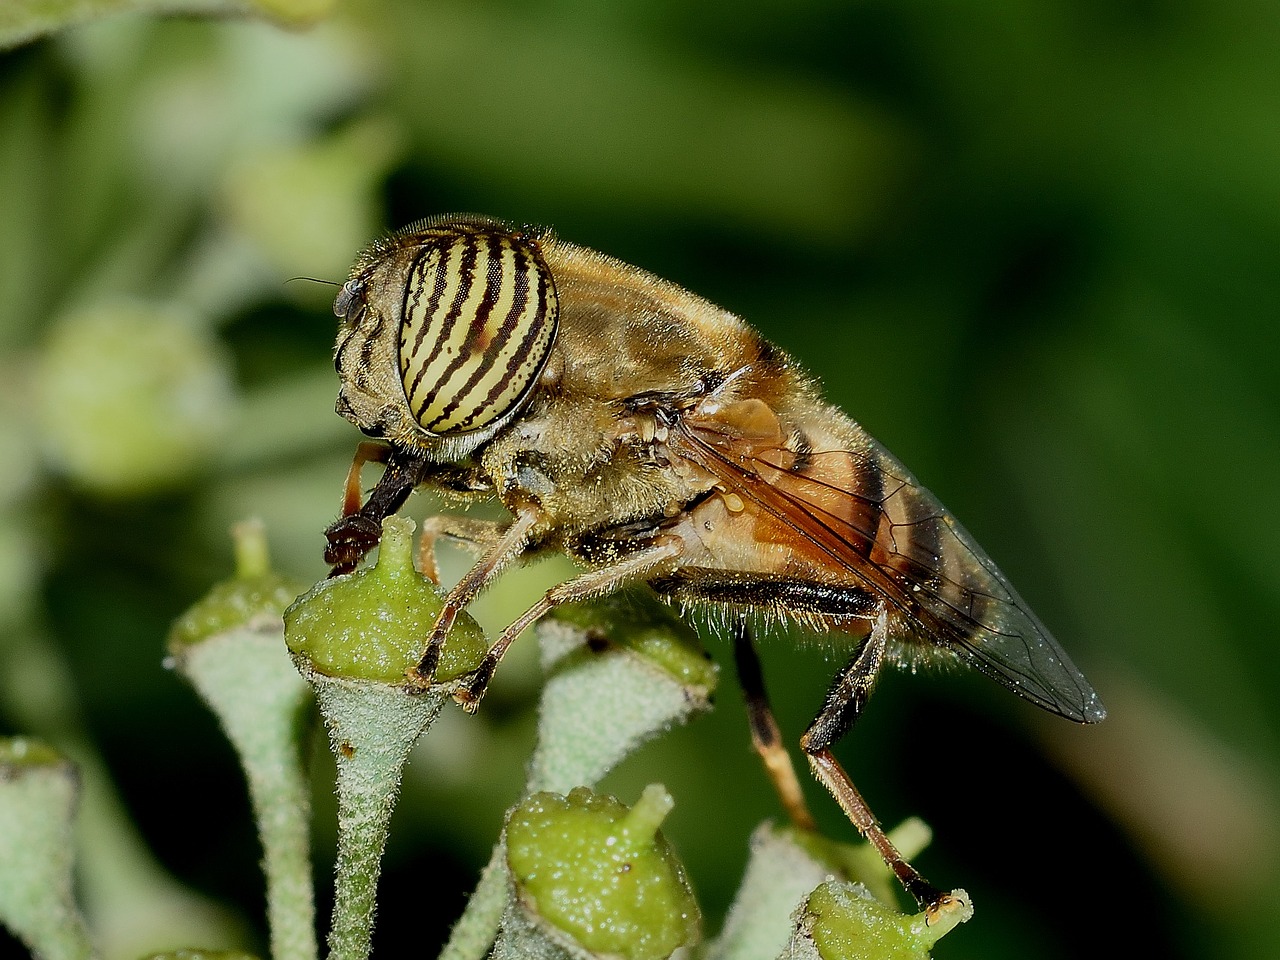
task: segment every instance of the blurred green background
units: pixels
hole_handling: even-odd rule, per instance
[[[984,544],[1097,686],[1112,715],[1088,730],[1039,713],[979,676],[889,674],[840,754],[884,822],[920,814],[936,831],[918,866],[938,884],[969,889],[978,914],[936,950],[944,958],[1127,956],[1244,958],[1280,955],[1280,930],[1268,908],[1280,877],[1280,650],[1280,349],[1280,16],[1258,0],[1077,0],[793,2],[350,0],[313,28],[285,30],[262,20],[111,17],[0,52],[0,705],[0,733],[41,733],[88,759],[84,891],[110,958],[224,935],[263,950],[257,846],[234,757],[193,695],[160,661],[170,620],[231,569],[230,523],[262,516],[280,569],[310,580],[323,576],[321,531],[336,514],[356,431],[334,414],[332,287],[288,277],[342,280],[357,249],[382,230],[437,212],[467,210],[555,226],[562,236],[646,267],[742,314],[822,379],[830,396],[908,464]],[[421,749],[393,830],[376,944],[382,956],[436,952],[521,784],[539,681],[533,644],[518,644],[477,719],[448,713]],[[668,826],[715,928],[736,886],[752,825],[780,812],[750,748],[735,687],[726,682],[716,712],[633,758],[607,785],[630,803],[647,781],[664,781],[678,801]],[[783,728],[795,739],[818,707],[838,654],[781,637],[762,650]],[[498,625],[565,571],[546,565],[514,574],[480,604],[483,621]],[[323,917],[332,831],[321,770],[317,846]],[[815,786],[809,797],[829,833],[853,833]],[[0,956],[22,954],[0,933]]]

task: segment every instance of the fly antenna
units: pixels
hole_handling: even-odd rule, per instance
[[[305,276],[296,276],[286,279],[285,283],[301,280],[336,286],[343,286],[341,282]]]

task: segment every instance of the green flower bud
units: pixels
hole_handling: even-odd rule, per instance
[[[961,890],[954,891],[940,907],[914,915],[903,915],[872,897],[860,885],[830,880],[815,889],[808,899],[801,924],[822,960],[927,960],[930,948],[946,933],[972,916],[973,910],[967,894]]]
[[[237,525],[233,532],[236,555],[236,569],[233,577],[216,585],[177,619],[171,628],[168,640],[169,653],[179,657],[186,649],[209,637],[222,635],[236,629],[267,625],[278,627],[283,613],[305,588],[298,580],[273,572],[269,567],[265,534],[261,522],[251,521]]]
[[[585,788],[576,788],[566,797],[542,792],[526,798],[509,816],[506,833],[508,863],[520,898],[545,922],[562,931],[588,951],[633,960],[658,960],[699,940],[700,914],[682,867],[658,829],[674,802],[661,786],[651,784],[631,810],[613,797],[595,795]]]
[[[326,676],[401,685],[417,664],[423,645],[444,604],[439,589],[415,569],[412,560],[413,522],[393,515],[385,520],[376,564],[345,575],[321,581],[285,611],[286,641],[291,652],[314,671]],[[452,680],[476,668],[488,648],[477,622],[463,612],[447,636],[436,673],[436,681]]]
[[[105,494],[128,495],[175,485],[212,454],[228,426],[234,395],[228,358],[216,340],[190,317],[169,308],[138,304],[99,306],[64,317],[55,324],[40,358],[38,408],[44,446],[51,461],[79,484]]]
[[[706,652],[693,629],[663,605],[624,593],[612,595],[585,603],[565,605],[554,612],[554,617],[624,648],[630,649],[668,672],[684,686],[704,689],[708,695],[715,690],[719,669]]]

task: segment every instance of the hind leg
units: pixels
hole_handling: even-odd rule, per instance
[[[838,674],[829,689],[822,708],[800,741],[815,778],[829,791],[858,831],[870,842],[909,894],[925,909],[940,905],[948,896],[926,881],[895,848],[846,772],[831,753],[830,747],[851,728],[867,702],[884,658],[887,641],[886,620],[880,601],[861,589],[780,576],[702,568],[682,568],[673,575],[653,583],[655,590],[682,600],[706,600],[810,615],[849,627],[870,624],[870,629],[851,661]],[[769,740],[771,712],[758,731],[753,714],[753,739],[763,736]],[[792,788],[780,784],[784,806],[791,810],[786,792]],[[735,635],[735,653],[747,650]],[[771,760],[762,752],[767,769]],[[761,683],[756,698],[764,693]],[[749,705],[754,694],[747,692]]]
[[[866,703],[883,660],[887,640],[884,617],[880,616],[855,656],[836,677],[830,688],[822,709],[800,740],[814,775],[832,795],[855,827],[875,848],[909,894],[925,909],[935,908],[949,896],[928,882],[896,849],[847,773],[831,753],[830,746],[850,730]]]

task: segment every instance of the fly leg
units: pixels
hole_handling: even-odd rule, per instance
[[[446,538],[480,556],[498,542],[504,530],[504,524],[495,521],[459,516],[441,514],[427,517],[423,520],[419,542],[418,561],[419,572],[438,585],[440,581],[439,571],[435,554],[435,546],[438,540]]]
[[[804,799],[791,757],[785,747],[766,692],[760,661],[750,631],[740,617],[732,626],[735,667],[746,704],[749,724],[753,745],[792,822],[801,829],[814,830],[816,825]]]
[[[382,521],[401,508],[416,487],[426,484],[464,496],[488,490],[488,481],[473,469],[430,463],[421,454],[364,441],[358,446],[345,482],[341,517],[326,529],[325,561],[332,567],[330,577],[350,572],[380,542]],[[363,467],[370,462],[386,465],[382,475],[362,505],[361,476]]]
[[[865,705],[884,657],[887,643],[886,617],[880,599],[854,586],[824,583],[781,575],[686,566],[650,583],[657,592],[683,601],[712,601],[771,610],[778,609],[820,617],[847,630],[860,623],[872,626],[854,658],[833,680],[823,707],[800,741],[814,775],[832,795],[856,828],[871,843],[908,892],[926,909],[943,903],[950,897],[927,882],[896,850],[845,771],[831,753],[830,746],[848,732]],[[751,690],[750,668],[754,653],[735,636],[735,655],[749,654],[743,684],[752,718],[754,740],[758,735],[753,697],[759,701],[763,694],[762,682],[754,695]]]
[[[467,712],[475,713],[499,663],[512,643],[530,626],[557,606],[599,597],[614,592],[629,583],[643,578],[673,561],[683,549],[683,544],[675,538],[661,538],[648,547],[606,567],[584,573],[554,587],[504,630],[455,696]]]
[[[684,602],[706,601],[765,610],[784,610],[847,622],[865,622],[878,615],[877,601],[868,593],[852,587],[827,584],[782,575],[689,566],[680,568],[667,577],[651,580],[651,586],[659,593]],[[812,830],[815,823],[805,803],[791,759],[784,746],[765,689],[759,659],[746,626],[739,617],[733,628],[735,664],[746,703],[753,744],[789,816],[797,826]]]
[[[325,561],[332,566],[330,577],[351,572],[365,555],[380,542],[382,520],[403,505],[417,482],[417,464],[395,462],[397,454],[387,445],[363,441],[358,445],[345,481],[341,518],[326,529]],[[382,463],[388,465],[367,503],[362,504],[363,492],[361,481],[362,468],[369,463]]]
[[[949,899],[949,895],[930,884],[895,848],[846,772],[831,753],[830,746],[851,728],[865,705],[884,657],[887,639],[883,613],[850,663],[837,675],[830,688],[822,709],[801,739],[801,744],[814,775],[832,795],[850,820],[868,842],[872,844],[906,890],[924,910],[932,910]]]
[[[432,680],[447,633],[452,627],[459,613],[509,564],[526,551],[533,529],[541,517],[541,512],[535,508],[527,507],[517,511],[515,518],[502,534],[449,592],[431,633],[428,637],[422,656],[414,672],[419,683],[426,685]]]
[[[371,441],[365,441],[358,444],[345,481],[342,514],[344,518],[359,512],[362,506],[363,490],[360,482],[363,468],[367,463],[377,463],[386,464],[392,453],[391,448],[385,444]]]

